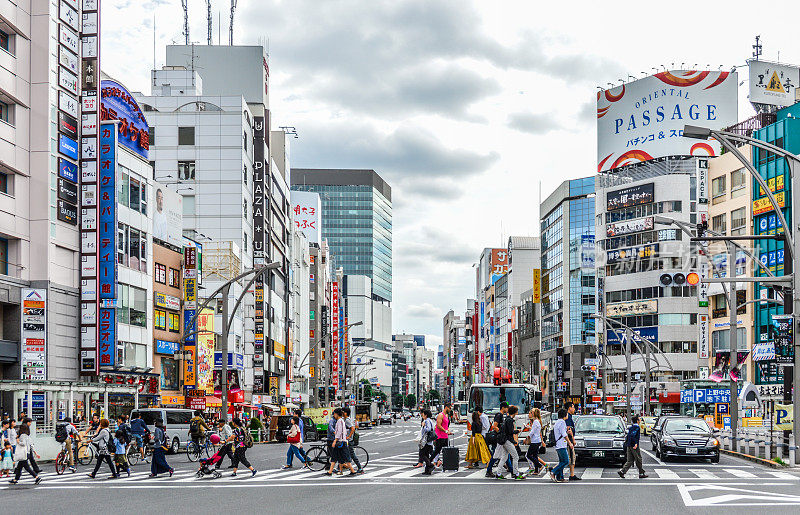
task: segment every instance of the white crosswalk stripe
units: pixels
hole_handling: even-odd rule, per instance
[[[775,478],[781,479],[785,479],[798,480],[798,476],[786,472],[774,471],[767,471],[767,474]]]
[[[715,473],[708,470],[700,469],[689,469],[689,472],[691,472],[701,479],[720,479]]]
[[[730,468],[724,468],[725,471],[737,477],[742,478],[756,478],[756,475],[746,471],[740,469]]]
[[[679,479],[680,477],[676,472],[670,469],[662,468],[654,468],[654,474],[658,477],[665,479]]]
[[[602,468],[587,468],[580,477],[583,480],[594,480],[602,478],[603,470]]]

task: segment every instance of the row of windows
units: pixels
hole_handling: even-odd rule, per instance
[[[656,214],[675,212],[682,212],[682,201],[663,201],[655,203],[645,204],[605,213],[605,223],[610,223],[639,218]]]
[[[677,286],[665,287],[655,286],[649,287],[632,289],[606,292],[606,298],[608,303],[622,302],[656,298],[665,297],[694,297],[698,294],[696,286]]]
[[[169,287],[180,288],[180,271],[170,267],[168,276],[166,265],[155,263],[154,267],[155,278],[155,282],[161,284],[166,284],[169,280]]]
[[[697,342],[691,341],[661,341],[659,342],[652,342],[661,352],[668,353],[697,353]],[[624,355],[625,351],[622,345],[616,344],[611,344],[606,347],[606,354],[610,356]],[[651,351],[653,350],[651,346]]]
[[[733,236],[745,234],[747,219],[746,221],[747,215],[746,207],[742,207],[731,212],[731,235]],[[727,213],[723,213],[712,217],[712,230],[719,233],[726,235],[727,225]]]
[[[170,312],[160,309],[155,308],[154,311],[154,327],[157,329],[176,333],[180,332],[180,314]]]
[[[146,215],[147,213],[147,185],[146,181],[135,176],[132,171],[120,165],[123,171],[121,180],[118,187],[118,202],[136,211]]]
[[[118,223],[118,263],[125,266],[138,270],[142,272],[147,272],[147,233],[131,227],[125,224]]]
[[[605,250],[611,250],[630,247],[652,243],[659,241],[659,234],[661,231],[656,230],[631,234],[605,239],[600,242],[601,248]],[[664,236],[676,241],[681,241],[683,237],[682,231],[678,230],[667,230],[671,232]]]

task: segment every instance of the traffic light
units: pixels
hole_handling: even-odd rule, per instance
[[[686,281],[689,285],[694,286],[696,286],[700,281],[700,275],[695,272],[690,272],[690,273],[686,275]]]
[[[705,231],[708,230],[708,220],[704,220],[700,223],[696,224],[696,228],[697,236],[698,238],[703,237]]]
[[[662,274],[659,280],[662,286],[682,286],[687,283],[687,276],[680,272],[678,272],[673,274],[667,273]],[[693,275],[697,276],[698,275],[694,273],[690,273],[689,276]],[[698,276],[697,281],[693,284],[695,284],[700,281]]]

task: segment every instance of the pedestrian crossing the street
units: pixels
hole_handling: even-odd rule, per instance
[[[132,488],[197,486],[204,485],[212,486],[223,485],[232,486],[249,484],[322,483],[327,481],[344,482],[387,482],[444,481],[478,483],[494,481],[485,477],[485,467],[476,470],[468,469],[463,461],[458,471],[442,471],[438,469],[430,476],[422,474],[423,469],[413,467],[416,463],[416,452],[377,459],[370,463],[364,474],[352,477],[346,475],[329,477],[323,473],[299,468],[262,470],[252,477],[249,471],[239,471],[238,477],[232,477],[229,470],[223,470],[223,477],[215,479],[210,476],[196,477],[196,469],[176,470],[172,477],[167,474],[154,478],[149,477],[149,470],[135,471],[129,477],[125,475],[116,480],[103,479],[109,474],[98,474],[98,478],[93,480],[87,477],[85,473],[66,473],[62,476],[49,471],[42,473],[43,482],[37,488],[105,487]],[[642,481],[663,481],[681,483],[702,483],[743,481],[747,480],[800,481],[800,475],[788,472],[762,469],[748,466],[695,465],[661,466],[646,470],[649,477]],[[618,466],[603,467],[578,467],[575,472],[584,482],[623,481],[617,474]],[[32,485],[32,479],[26,476],[17,486],[0,482],[0,490],[19,488]],[[541,476],[531,476],[526,480],[531,483],[549,483],[549,474]],[[630,470],[625,479],[638,482],[636,470]],[[520,464],[521,472],[526,472],[528,466],[524,462]]]

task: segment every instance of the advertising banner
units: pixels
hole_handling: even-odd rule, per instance
[[[295,228],[303,232],[307,235],[309,242],[320,243],[320,227],[321,203],[319,194],[310,192],[291,190],[291,198]]]
[[[772,327],[774,343],[775,358],[778,365],[791,366],[794,362],[793,331],[793,320],[792,315],[772,315]]]
[[[656,299],[651,299],[647,300],[644,300],[607,304],[607,316],[616,317],[622,316],[643,315],[657,312],[657,305],[658,303]]]
[[[182,196],[176,193],[164,186],[156,183],[154,184],[156,204],[153,214],[153,237],[177,247],[181,247],[183,239],[182,234],[183,214],[182,201]]]
[[[21,289],[22,305],[21,328],[21,380],[47,380],[46,362],[47,330],[47,289]]]
[[[609,192],[606,195],[607,211],[611,211],[643,204],[653,203],[654,199],[654,183],[648,183]]]
[[[185,301],[184,310],[184,336],[197,330],[197,322],[192,323],[192,318],[196,315],[197,279],[197,248],[191,245],[183,247],[184,257],[184,277],[183,281]],[[184,372],[184,386],[197,387],[197,345],[198,339],[195,334],[184,338],[184,350],[185,354],[183,362]]]
[[[491,275],[492,273],[491,282],[493,283],[503,275],[508,272],[508,251],[504,248],[496,248],[491,250]]]
[[[581,271],[588,273],[594,273],[596,261],[596,251],[595,238],[593,234],[583,234],[581,237]]]
[[[654,226],[653,222],[654,220],[652,216],[634,220],[629,220],[613,223],[607,225],[607,237],[612,237],[632,233],[652,230]]]
[[[708,324],[708,314],[698,314],[698,351],[700,359],[709,359]]]
[[[112,367],[116,365],[116,311],[114,306],[117,290],[117,258],[116,254],[117,218],[116,186],[117,164],[117,133],[114,123],[102,123],[100,129],[100,169],[98,178],[99,188],[98,255],[98,297],[101,303],[98,315],[99,321],[98,345],[99,363],[100,367]]]
[[[606,255],[606,263],[611,264],[623,261],[634,261],[640,259],[648,259],[657,255],[659,247],[659,244],[649,244],[630,248],[628,249],[621,249],[608,251]]]
[[[737,99],[738,76],[736,72],[687,70],[669,70],[597,93],[598,172],[666,156],[678,156],[697,155],[714,156],[719,155],[719,144],[713,140],[701,141],[683,138],[683,127],[688,124],[719,129],[733,125],[738,122]]]
[[[784,107],[793,105],[796,101],[796,88],[800,81],[800,68],[791,65],[779,64],[767,61],[750,59],[748,63],[749,71],[749,99],[751,103]]]
[[[213,394],[213,368],[215,335],[210,333],[201,333],[197,335],[196,370],[196,389],[205,391],[206,393]],[[199,330],[214,331],[214,312],[210,309],[205,309],[198,317],[197,326]]]
[[[149,126],[137,102],[124,86],[112,80],[101,80],[101,120],[118,120],[119,143],[147,160],[149,149]]]
[[[753,216],[754,216],[773,211],[773,207],[768,197],[764,197],[752,201]],[[785,192],[782,191],[774,194],[775,199],[781,209],[785,207]]]
[[[773,422],[773,427],[778,430],[791,431],[793,430],[793,404],[776,404],[774,405]]]
[[[658,327],[644,327],[634,329],[633,332],[644,339],[657,344],[658,338]],[[607,330],[607,344],[616,344],[625,343],[626,335],[625,330],[615,330],[617,331]]]
[[[332,323],[331,327],[332,341],[331,347],[332,369],[332,385],[336,392],[339,387],[339,377],[340,373],[339,364],[339,337],[338,333],[339,323],[339,307],[338,282],[331,282],[331,309]]]

